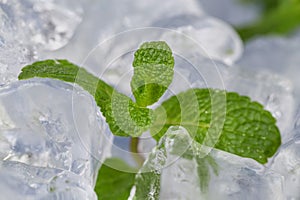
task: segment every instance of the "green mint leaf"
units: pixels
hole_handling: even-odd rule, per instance
[[[187,129],[193,138],[198,142],[207,146],[215,148],[244,157],[251,158],[263,164],[267,162],[268,157],[273,156],[281,143],[281,137],[278,129],[276,125],[276,121],[270,113],[262,108],[264,107],[257,102],[253,102],[247,97],[241,96],[236,93],[210,89],[191,89],[170,98],[164,102],[155,111],[156,120],[151,128],[151,133],[155,139],[159,140],[170,126],[181,126]]]
[[[136,171],[137,170],[129,166],[123,161],[117,158],[108,158],[104,163],[100,169],[98,175],[95,190],[99,200],[127,200],[130,195],[131,188],[134,186]],[[109,166],[115,167],[115,169]]]
[[[76,83],[93,95],[96,90],[97,84],[101,85],[106,91],[106,96],[110,95],[113,91],[113,88],[105,83],[99,80],[94,76],[86,71],[86,70],[75,65],[66,60],[45,60],[43,61],[39,61],[32,64],[24,67],[18,77],[19,80],[28,79],[36,77],[43,78],[52,78],[60,80],[67,82]]]
[[[118,92],[112,87],[88,72],[84,69],[77,66],[65,60],[47,60],[36,62],[23,68],[19,76],[19,80],[26,79],[35,77],[56,79],[77,84],[94,96],[95,100],[107,122],[113,134],[121,136],[131,136],[135,137],[140,135],[147,130],[153,121],[152,110],[145,108],[141,108],[128,97],[125,95]]]
[[[131,84],[131,88],[133,92],[135,98],[138,105],[144,107],[151,105],[159,100],[159,99],[165,92],[172,81],[174,72],[173,70],[174,64],[174,59],[172,55],[172,51],[166,43],[161,41],[156,42],[147,42],[141,45],[141,47],[135,52],[134,57],[133,65],[134,69],[134,74],[132,78]]]

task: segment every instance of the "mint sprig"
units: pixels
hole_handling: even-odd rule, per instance
[[[240,156],[251,158],[263,164],[267,162],[267,159],[273,155],[281,144],[281,139],[279,131],[276,125],[276,121],[269,112],[263,109],[263,106],[256,102],[252,102],[248,97],[241,96],[236,93],[223,91],[212,89],[192,89],[172,97],[164,102],[154,111],[145,107],[159,99],[172,79],[169,69],[173,69],[174,59],[168,46],[165,42],[149,42],[142,45],[139,50],[135,53],[135,58],[133,63],[135,72],[131,84],[137,103],[133,102],[130,98],[125,95],[120,93],[108,84],[89,73],[84,69],[77,66],[65,60],[49,60],[37,62],[23,68],[21,73],[18,79],[26,79],[36,77],[53,78],[69,82],[76,83],[85,89],[94,96],[96,101],[107,121],[113,134],[121,136],[130,136],[137,137],[150,128],[152,134],[155,139],[159,140],[164,134],[170,126],[181,126],[185,127],[196,141],[207,146],[214,147]],[[159,78],[168,77],[159,81],[155,75],[158,72],[165,75]],[[136,83],[144,81],[144,86]],[[149,68],[153,72],[146,73]],[[153,85],[151,81],[158,82]]]
[[[191,89],[174,96],[163,102],[155,111],[146,107],[158,101],[172,81],[173,75],[174,60],[171,50],[165,42],[149,42],[144,44],[137,50],[133,64],[134,70],[131,86],[136,102],[85,70],[65,60],[47,60],[34,63],[23,68],[19,79],[27,79],[35,77],[56,79],[77,84],[94,96],[95,100],[107,122],[112,133],[116,135],[137,137],[149,129],[155,140],[160,140],[169,128],[173,126],[181,126],[187,130],[193,140],[202,146],[215,148],[244,157],[251,158],[263,164],[267,162],[268,158],[274,155],[281,143],[280,133],[276,125],[276,121],[268,111],[264,110],[262,105],[236,93],[213,89]],[[159,187],[160,175],[157,170],[151,170],[145,173],[137,175],[136,182],[139,186],[136,192],[137,196],[143,197],[153,187]],[[198,175],[203,178],[199,184],[203,190],[208,186],[209,176],[206,176],[211,166],[216,175],[217,169],[216,163],[208,157],[207,151],[203,156],[197,157]],[[181,155],[186,159],[196,159],[189,151]],[[154,188],[153,198],[159,198],[159,188]],[[152,185],[148,185],[151,179]]]

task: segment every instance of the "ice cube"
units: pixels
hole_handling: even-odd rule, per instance
[[[64,6],[58,1],[53,0],[47,1],[41,0],[43,1],[25,0],[21,1],[17,0],[12,0],[8,1],[4,1],[0,3],[0,7],[5,14],[8,19],[12,24],[14,28],[14,34],[16,40],[22,40],[23,43],[31,45],[38,45],[42,46],[42,49],[53,50],[59,49],[65,45],[70,39],[73,35],[75,31],[81,20],[81,12],[79,8],[68,9],[68,7]]]
[[[200,149],[205,148],[199,144],[194,142],[185,129],[180,127],[170,127],[165,136],[161,139],[158,147],[154,149],[145,163],[138,176],[136,181],[145,180],[147,174],[143,176],[142,173],[153,172],[161,177],[146,180],[150,186],[156,186],[155,181],[160,180],[160,191],[159,193],[160,199],[186,199],[211,199],[216,200],[220,199],[225,200],[237,200],[244,199],[248,200],[257,199],[283,199],[282,192],[282,183],[283,179],[281,175],[273,171],[267,169],[262,165],[251,159],[239,157],[213,148],[210,153],[205,155]],[[155,193],[157,188],[150,187],[150,193]]]
[[[238,65],[245,69],[251,69],[257,71],[265,71],[271,74],[279,74],[289,80],[292,84],[295,90],[294,92],[299,103],[300,95],[299,73],[300,51],[300,30],[293,35],[289,37],[277,37],[273,36],[260,37],[255,39],[248,42],[245,47],[245,51],[243,56],[238,63]]]
[[[62,4],[62,2],[54,0],[49,1],[21,0],[23,1],[13,0],[8,1],[4,0],[0,2],[0,17],[1,21],[0,26],[0,53],[1,57],[0,64],[0,86],[16,80],[21,68],[26,65],[36,60],[40,56],[42,51],[55,50],[60,48],[67,44],[73,35],[81,20],[81,10],[74,8],[74,1],[72,9],[70,9]]]
[[[22,42],[23,36],[21,37],[21,33],[14,22],[13,14],[10,7],[5,6],[7,5],[0,1],[0,17],[1,21],[0,26],[0,53],[1,57],[0,62],[0,85],[6,84],[13,80],[17,80],[17,74],[21,66],[25,65],[34,60],[34,48],[28,46]]]
[[[137,0],[125,0],[121,2],[117,0],[109,0],[95,1],[91,0],[89,1],[85,1],[83,21],[70,44],[56,52],[52,52],[49,54],[45,54],[44,57],[54,57],[61,58],[63,57],[78,63],[82,62],[96,46],[122,32],[138,28],[138,29],[151,26],[154,21],[167,17],[184,14],[194,14],[196,15],[202,13],[201,9],[195,0],[190,0],[188,4],[185,0],[162,1],[156,0],[145,2]],[[101,62],[88,63],[94,67],[105,64]],[[111,55],[111,50],[105,49],[104,51],[109,55]],[[122,44],[117,43],[118,49]],[[72,5],[74,1],[70,1]]]
[[[81,176],[68,171],[61,170],[59,169],[29,166],[23,163],[11,161],[0,161],[0,185],[1,199],[5,199],[28,200],[75,200],[79,199],[84,200],[96,200],[97,198],[95,193],[91,185]]]
[[[1,57],[0,64],[0,86],[4,85],[17,80],[17,76],[20,71],[21,67],[25,66],[26,65],[35,60],[35,53],[33,48],[24,45],[16,41],[8,41],[8,39],[2,47],[0,44],[0,53]]]
[[[300,128],[298,123],[296,120],[295,128],[293,131],[292,135],[294,135],[294,137],[284,144],[282,145],[274,159],[270,167],[270,168],[278,173],[282,174],[284,177],[284,186],[283,184],[285,199],[291,200],[296,199],[300,199],[300,190],[299,192],[300,184]]]
[[[70,171],[83,177],[92,185],[94,184],[98,170],[102,161],[109,155],[111,141],[111,134],[107,125],[93,99],[89,94],[78,87],[59,81],[48,79],[32,79],[25,81],[19,81],[0,90],[0,108],[1,112],[0,127],[0,151],[1,159],[5,160],[22,162],[33,166],[53,168]]]

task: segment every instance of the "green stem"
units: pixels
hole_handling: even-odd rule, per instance
[[[130,142],[130,150],[132,153],[132,155],[135,161],[139,168],[142,166],[145,160],[143,156],[139,153],[138,149],[139,139],[138,137],[131,137]]]

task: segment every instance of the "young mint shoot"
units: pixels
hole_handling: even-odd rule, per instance
[[[170,127],[176,126],[185,128],[196,143],[221,150],[244,157],[251,158],[262,164],[267,163],[268,158],[274,155],[281,143],[281,137],[274,118],[262,105],[236,93],[211,88],[191,89],[169,98],[154,110],[147,107],[158,101],[172,82],[174,71],[174,59],[170,47],[163,41],[143,43],[135,53],[133,64],[134,72],[131,82],[131,89],[136,101],[119,92],[113,87],[81,68],[65,60],[48,60],[36,62],[23,68],[19,76],[19,80],[37,77],[58,79],[67,82],[75,83],[80,86],[94,96],[95,100],[114,135],[132,137],[138,137],[149,129],[153,138],[159,141]],[[211,157],[205,158],[196,158],[199,176],[204,177],[200,185],[202,189],[208,185],[209,177],[207,173],[210,165],[216,175],[218,166]],[[146,180],[150,180],[152,175],[155,180],[160,180],[156,172],[150,172],[143,175],[138,174],[136,180],[137,194],[136,198],[143,197],[148,191],[149,185]],[[103,171],[116,174],[114,184],[125,182],[117,179],[123,176],[108,168],[104,168]],[[114,192],[114,187],[106,191],[97,189],[100,200],[104,192],[109,193]],[[130,177],[129,185],[134,185],[134,180],[127,174],[122,174],[126,177]],[[104,187],[107,183],[99,181],[100,187]],[[155,190],[159,193],[159,187]],[[106,199],[114,199],[114,196]],[[185,154],[188,160],[189,155]],[[141,179],[146,181],[141,183]]]

